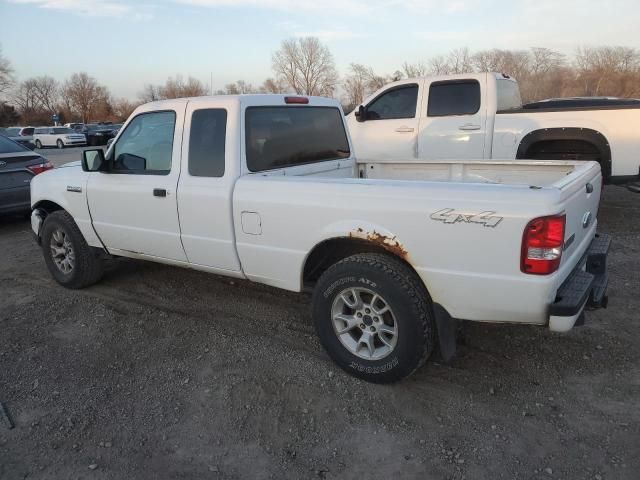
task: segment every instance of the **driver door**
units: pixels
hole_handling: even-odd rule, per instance
[[[108,172],[91,172],[87,187],[87,197],[94,228],[109,251],[116,254],[141,254],[165,259],[187,261],[181,241],[176,198],[177,185],[180,169],[181,140],[185,106],[181,103],[174,109],[141,113],[132,119],[107,154]]]
[[[412,82],[393,86],[379,94],[365,106],[366,119],[358,123],[353,114],[349,116],[350,123],[349,128],[355,151],[358,158],[370,160],[401,159],[417,158],[417,138],[419,123],[419,105],[420,83]]]

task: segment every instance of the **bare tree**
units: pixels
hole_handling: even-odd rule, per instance
[[[82,123],[87,123],[92,117],[92,113],[104,104],[109,102],[109,95],[106,87],[99,85],[95,78],[91,77],[85,71],[80,73],[74,73],[64,84],[62,91],[63,96],[67,98],[71,110],[77,112],[82,119]]]
[[[35,91],[35,94],[40,104],[40,107],[50,113],[57,113],[59,108],[59,84],[54,78],[45,76],[33,78],[33,87]]]
[[[322,44],[317,37],[306,37],[305,38],[291,39],[283,41],[280,49],[273,54],[272,61],[272,67],[277,76],[285,80],[288,85],[298,94],[332,96],[338,82],[338,77],[333,58],[328,48]]]
[[[628,47],[606,47],[582,48],[577,49],[574,62],[574,66],[577,71],[578,80],[581,86],[581,95],[602,95],[635,96],[640,94],[640,50]]]
[[[425,64],[421,63],[416,63],[412,64],[405,62],[402,66],[402,71],[404,75],[408,78],[415,78],[422,77],[426,75],[428,70]]]
[[[233,95],[254,93],[258,93],[258,89],[254,88],[252,84],[248,83],[243,80],[238,80],[237,82],[231,83],[225,86],[224,94]]]
[[[18,84],[12,95],[12,102],[18,109],[21,115],[27,115],[28,116],[39,110],[41,105],[37,92],[36,81],[35,79],[27,79]]]
[[[113,108],[113,112],[115,119],[122,122],[126,120],[133,112],[137,108],[138,104],[130,101],[124,98],[120,98],[112,102]]]
[[[263,83],[259,89],[261,93],[273,93],[275,94],[286,93],[288,89],[285,81],[281,78],[267,78]]]
[[[158,87],[157,92],[160,99],[169,99],[189,97],[202,96],[207,94],[208,90],[201,81],[193,77],[188,77],[185,83],[181,75],[177,75],[176,77],[169,77],[163,86]]]
[[[138,95],[139,100],[143,103],[148,103],[154,101],[160,100],[161,98],[160,91],[160,87],[150,84],[145,84],[142,91]]]
[[[344,78],[342,86],[345,93],[345,100],[346,110],[350,110],[362,103],[369,89],[370,74],[371,70],[363,65],[352,63],[349,70],[349,74]]]
[[[9,60],[5,58],[2,54],[2,50],[0,45],[0,94],[8,90],[14,84],[13,71],[10,64]]]

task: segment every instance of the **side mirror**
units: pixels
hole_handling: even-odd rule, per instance
[[[105,161],[104,152],[102,149],[93,149],[89,150],[84,150],[82,153],[82,167],[84,171],[88,172],[92,172],[101,171],[105,165]]]
[[[360,105],[354,114],[357,121],[360,122],[364,122],[366,119],[366,108],[362,105]]]

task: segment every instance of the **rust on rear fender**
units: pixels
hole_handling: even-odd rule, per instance
[[[406,261],[408,260],[408,253],[402,244],[398,241],[396,236],[387,236],[374,231],[368,232],[359,227],[358,229],[349,233],[349,237],[352,238],[363,239],[383,248]]]

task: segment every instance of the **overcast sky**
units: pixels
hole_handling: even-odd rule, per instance
[[[569,54],[578,46],[617,45],[640,47],[640,0],[477,0],[91,0],[0,0],[0,42],[5,56],[10,60],[19,79],[46,74],[61,80],[73,72],[86,71],[108,87],[115,95],[134,98],[145,83],[163,83],[169,75],[194,76],[207,85],[212,71],[214,90],[240,78],[258,85],[271,74],[271,56],[284,38],[312,35],[320,37],[331,49],[341,75],[352,61],[369,65],[381,73],[393,73],[404,61],[418,62],[459,47],[467,46],[473,50],[489,48],[514,49],[536,46],[553,48]]]

